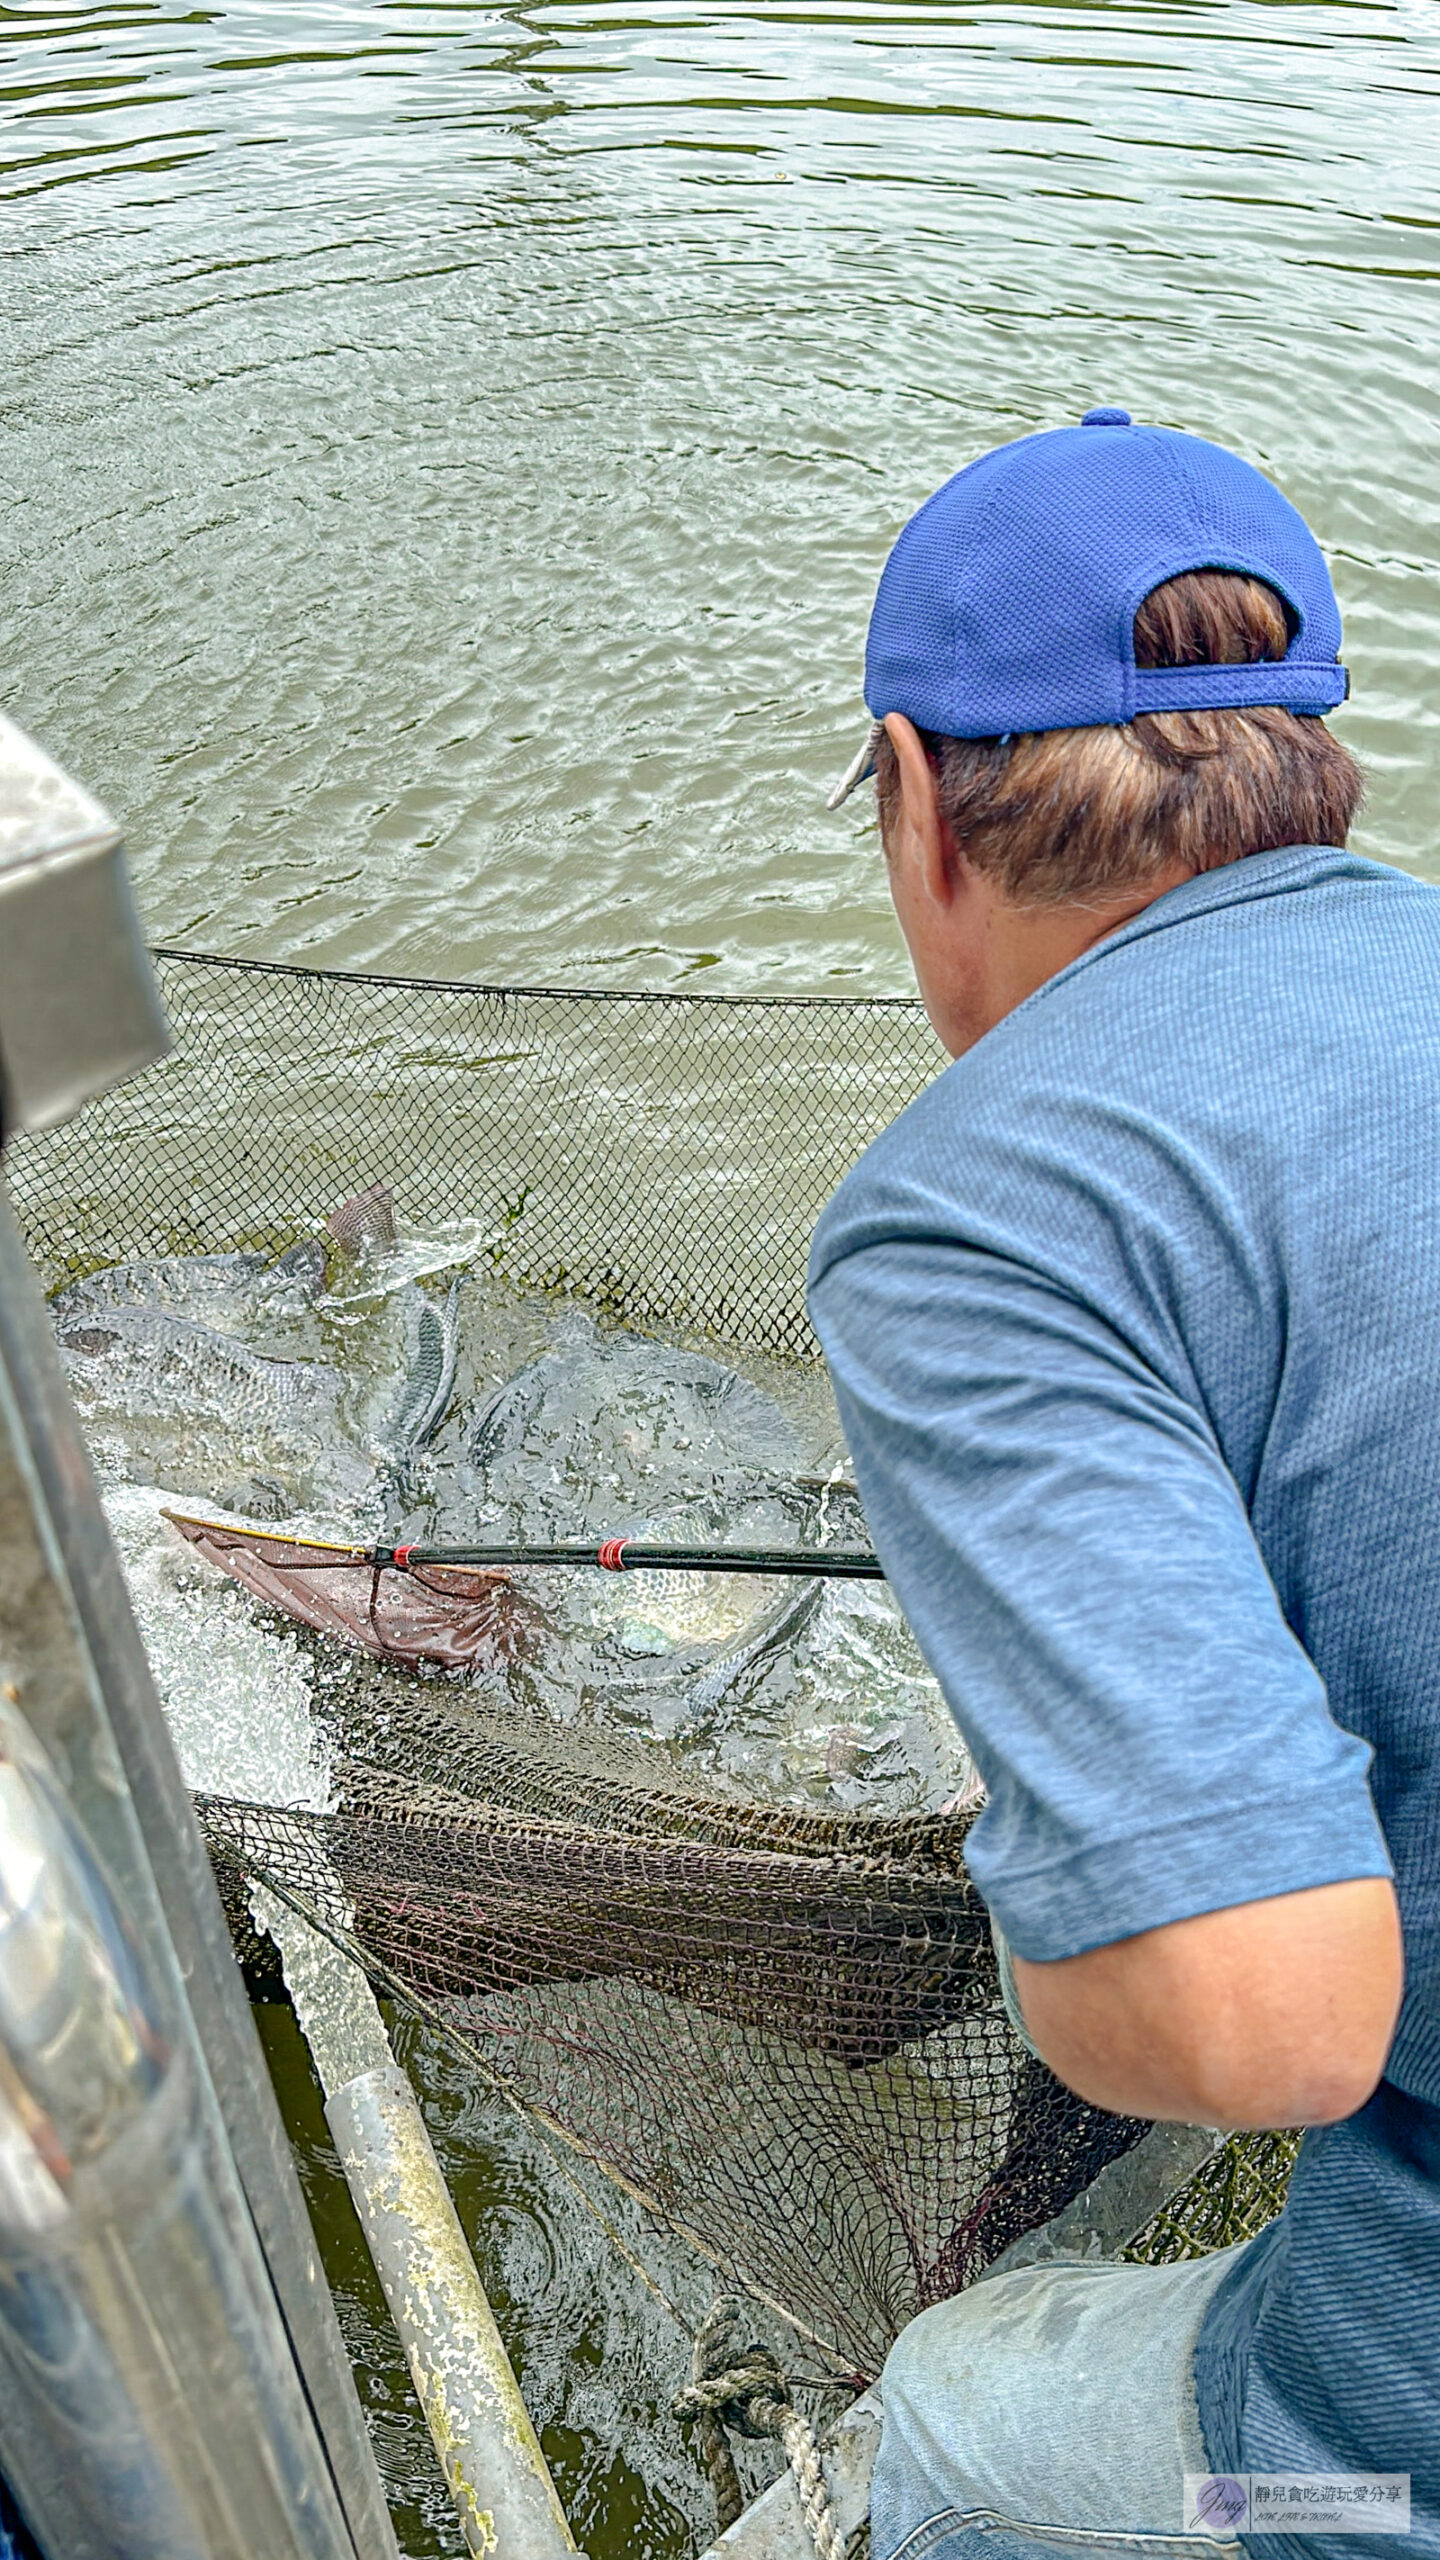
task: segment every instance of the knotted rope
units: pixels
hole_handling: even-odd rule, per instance
[[[800,2498],[804,2517],[818,2560],[844,2560],[845,2544],[832,2510],[818,2444],[811,2423],[795,2408],[784,2372],[772,2352],[760,2342],[740,2342],[741,2307],[735,2299],[722,2296],[713,2304],[696,2334],[692,2355],[692,2381],[673,2398],[673,2413],[683,2422],[694,2421],[715,2497],[720,2534],[740,2518],[744,2503],[727,2429],[753,2439],[773,2438],[783,2446]]]

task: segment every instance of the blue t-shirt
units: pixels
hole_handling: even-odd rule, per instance
[[[1048,982],[936,1081],[870,1149],[828,1206],[813,1242],[811,1295],[878,1553],[985,1779],[989,1801],[970,1838],[971,1872],[1019,1954],[1047,1961],[1208,1910],[1348,1878],[1396,1873],[1406,1939],[1407,1997],[1384,2083],[1357,2117],[1306,2137],[1285,2215],[1216,2297],[1196,2366],[1207,2451],[1215,2467],[1256,2472],[1410,2472],[1413,2551],[1440,2560],[1440,890],[1337,850],[1300,847],[1254,858],[1183,884]],[[1325,2560],[1325,2539],[1267,2537],[1255,2549]],[[1336,2537],[1330,2552],[1375,2552],[1372,2539]]]

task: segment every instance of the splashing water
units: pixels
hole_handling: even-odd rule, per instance
[[[149,1488],[121,1484],[103,1487],[102,1498],[185,1779],[191,1790],[322,1811],[331,1803],[329,1741],[316,1716],[312,1663],[295,1637],[272,1617],[263,1620],[233,1585],[178,1544],[160,1516],[162,1497]]]
[[[395,1416],[429,1411],[439,1315],[413,1275],[453,1274],[455,1249],[412,1240],[375,1261],[347,1261],[329,1282],[312,1240],[278,1260],[236,1254],[124,1265],[69,1286],[55,1301],[55,1321],[191,1784],[221,1793],[309,1805],[326,1780],[328,1741],[356,1678],[347,1656],[296,1633],[175,1547],[157,1514],[166,1496],[301,1535],[450,1542],[631,1536],[788,1546],[865,1542],[863,1515],[838,1473],[836,1421],[822,1375],[774,1362],[728,1363],[694,1348],[603,1328],[571,1307],[517,1299],[483,1276],[444,1301],[457,1391],[429,1446],[396,1456]],[[709,1573],[602,1575],[589,1570],[516,1575],[538,1635],[504,1674],[518,1703],[567,1721],[619,1722],[663,1748],[778,1797],[897,1812],[940,1802],[965,1780],[964,1753],[910,1636],[884,1588]],[[388,1711],[404,1719],[413,1673],[381,1670]]]
[[[126,1267],[66,1291],[55,1308],[61,1337],[137,1318],[116,1343],[78,1351],[106,1507],[188,1785],[201,1792],[324,1811],[334,1802],[333,1755],[382,1721],[401,1733],[416,1701],[416,1674],[356,1658],[283,1622],[176,1540],[159,1515],[171,1491],[232,1489],[236,1515],[263,1516],[281,1502],[296,1534],[372,1535],[382,1519],[428,1538],[639,1531],[779,1544],[863,1543],[865,1524],[845,1487],[833,1408],[820,1373],[755,1362],[731,1368],[708,1353],[604,1330],[572,1309],[518,1298],[483,1276],[460,1292],[456,1395],[431,1444],[397,1469],[380,1426],[402,1401],[418,1330],[405,1292],[454,1266],[432,1246],[405,1244],[385,1270],[347,1266],[335,1291],[238,1257]],[[963,1782],[965,1758],[907,1630],[883,1586],[744,1581],[722,1574],[522,1575],[545,1641],[503,1675],[517,1703],[569,1721],[621,1722],[665,1757],[737,1776],[750,1794],[845,1808],[901,1810],[941,1801]],[[677,2553],[702,2547],[711,2532],[709,2492],[668,2416],[668,2396],[686,2371],[687,2339],[614,2252],[530,2131],[409,2026],[399,2036],[537,2421],[584,2458],[560,2483],[576,2529],[615,2536],[615,2485],[635,2504],[633,2548]],[[387,2397],[378,2437],[387,2483],[416,2509],[416,2548],[459,2549],[366,2269],[345,2259],[340,2305],[352,2353]],[[150,1319],[190,1330],[217,1386],[296,1368],[312,1437],[285,1450],[278,1485],[255,1480],[256,1416],[152,1394],[169,1373],[132,1352]],[[714,2278],[682,2243],[607,2191],[602,2206],[693,2324],[707,2305]],[[363,2053],[369,1998],[346,2001],[342,1965],[308,1987],[309,2020],[337,2068]],[[283,2074],[292,2105],[310,2084],[302,2047]],[[310,2183],[323,2187],[324,2145],[311,2146]],[[759,2454],[745,2465],[754,2488],[771,2468]],[[793,2363],[794,2343],[777,2323],[773,2343]],[[288,1926],[256,1893],[252,1915]],[[295,2036],[276,2015],[266,2041]]]

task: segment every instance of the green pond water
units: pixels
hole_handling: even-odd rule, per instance
[[[1336,568],[1355,687],[1341,725],[1374,776],[1366,845],[1422,867],[1434,862],[1430,766],[1440,695],[1435,456],[1440,379],[1440,24],[1428,0],[979,0],[979,5],[467,6],[467,0],[52,2],[4,12],[4,507],[0,629],[5,702],[123,813],[154,933],[200,947],[509,980],[895,989],[905,978],[861,810],[827,819],[820,798],[857,738],[863,621],[879,562],[905,513],[977,448],[1108,401],[1233,442],[1274,473],[1315,524]]]
[[[1440,878],[1432,796],[1440,675],[1436,454],[1440,415],[1440,24],[1428,0],[978,0],[975,6],[472,6],[468,0],[243,0],[235,6],[57,3],[1,16],[4,510],[0,510],[0,700],[123,816],[151,933],[195,948],[510,981],[887,993],[907,984],[865,807],[827,818],[822,795],[859,738],[863,621],[883,553],[909,509],[978,448],[1109,402],[1234,443],[1277,477],[1321,535],[1345,610],[1354,699],[1335,723],[1370,769],[1363,847]],[[661,2406],[678,2379],[676,2342],[626,2277],[556,2212],[541,2163],[413,2033],[405,2042],[578,2526],[596,2560],[694,2551],[705,2503]],[[409,2554],[459,2550],[290,2021],[262,2016]]]

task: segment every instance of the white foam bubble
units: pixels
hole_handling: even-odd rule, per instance
[[[111,1486],[102,1497],[185,1779],[192,1790],[256,1802],[325,1811],[332,1802],[328,1740],[315,1714],[310,1663],[298,1641],[277,1625],[269,1626],[247,1596],[180,1542],[160,1514],[173,1497],[147,1487]]]

